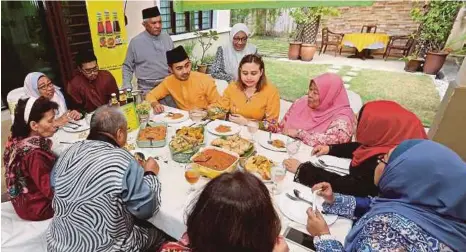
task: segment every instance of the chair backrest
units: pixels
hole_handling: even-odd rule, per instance
[[[19,99],[25,96],[26,96],[26,94],[23,87],[20,87],[9,92],[7,96],[7,100],[8,106],[12,120],[14,120],[14,114],[17,103]]]
[[[372,33],[376,33],[377,29],[377,25],[363,25],[361,29],[361,33],[371,33],[371,31],[373,31]]]
[[[329,29],[326,27],[322,29],[322,42],[325,42],[323,41],[327,42],[328,40],[328,33]]]
[[[410,36],[406,43],[406,47],[409,48],[411,48],[414,44],[415,41],[413,37],[411,36]]]

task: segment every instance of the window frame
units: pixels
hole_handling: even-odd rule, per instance
[[[168,9],[169,9],[170,13],[169,12],[170,20],[170,27],[162,27],[162,29],[167,31],[169,35],[176,35],[190,33],[197,31],[191,25],[191,13],[195,13],[194,12],[186,12],[182,13],[184,16],[184,23],[185,31],[181,32],[177,32],[177,13],[174,12],[173,1],[168,1],[169,3],[169,8],[165,7],[163,8]],[[194,17],[198,22],[199,29],[197,30],[206,30],[213,29],[213,10],[209,10],[211,11],[208,11],[210,16],[209,18],[210,24],[209,22],[209,27],[203,27],[203,20],[204,16],[203,15],[205,11],[197,11],[197,18],[195,15]],[[161,15],[168,15],[165,13]]]

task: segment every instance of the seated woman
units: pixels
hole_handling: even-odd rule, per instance
[[[343,84],[343,81],[339,75],[332,73],[325,73],[311,80],[308,91],[308,95],[301,98],[294,102],[284,117],[279,126],[279,131],[291,137],[300,139],[306,144],[311,146],[335,144],[345,143],[350,141],[355,127],[355,116],[350,106],[347,94]]]
[[[264,252],[274,252],[289,251],[288,246],[283,237],[279,236],[281,229],[281,223],[272,203],[268,189],[260,180],[250,173],[234,172],[236,173],[225,173],[210,181],[204,188],[197,200],[192,202],[191,210],[187,217],[187,232],[178,243],[171,242],[162,246],[161,252],[186,252],[193,251],[214,252],[218,251],[227,252],[245,251]]]
[[[230,112],[229,120],[238,124],[245,125],[251,119],[270,122],[276,122],[278,118],[280,109],[280,99],[278,89],[272,84],[267,82],[265,74],[264,62],[260,56],[253,54],[245,56],[241,61],[238,69],[239,81],[230,83],[224,92],[223,96],[216,103],[211,106],[218,106]]]
[[[228,44],[224,46],[219,46],[217,50],[216,56],[211,69],[211,74],[213,78],[228,81],[226,82],[237,81],[238,79],[238,72],[237,72],[240,62],[245,55],[257,53],[257,48],[252,44],[247,42],[250,33],[246,25],[242,23],[238,23],[233,26],[230,32],[230,40]]]
[[[336,214],[349,218],[362,217],[356,223],[346,238],[345,246],[331,237],[327,226],[320,213],[315,213],[308,209],[307,229],[314,237],[314,243],[317,251],[459,251],[466,251],[466,185],[466,163],[454,152],[441,144],[426,140],[406,140],[384,156],[377,167],[374,176],[374,182],[380,189],[380,196],[373,198],[360,198],[332,193],[332,187],[327,183],[321,183],[314,186],[312,190],[323,189],[319,193],[326,199],[323,208],[328,213]]]
[[[37,98],[31,97],[26,100],[19,100],[15,112],[14,122],[11,129],[11,136],[6,145],[3,159],[6,171],[6,176],[7,194],[10,198],[16,212],[20,218],[27,220],[36,221],[48,219],[52,217],[54,213],[51,204],[53,196],[53,191],[50,185],[50,173],[57,157],[51,151],[52,142],[48,138],[53,136],[56,131],[54,124],[55,112],[58,108],[57,104],[44,97]]]
[[[83,115],[79,112],[75,110],[68,111],[66,104],[63,94],[60,92],[59,87],[55,86],[49,78],[45,74],[38,72],[32,72],[27,75],[24,82],[24,87],[25,92],[29,97],[38,98],[42,96],[58,104],[58,112],[56,116],[57,118],[56,122],[58,126],[64,125],[70,120],[77,120],[81,119]]]
[[[378,157],[387,153],[392,148],[405,140],[412,139],[426,139],[427,136],[421,122],[416,115],[394,102],[390,101],[373,101],[365,104],[359,113],[358,123],[356,133],[356,142],[321,146],[315,146],[312,153],[318,156],[327,154],[343,158],[350,158],[352,159],[349,169],[349,175],[345,176],[341,176],[318,167],[313,166],[310,162],[302,163],[295,159],[288,159],[284,161],[284,166],[291,172],[295,173],[295,181],[310,187],[320,182],[326,182],[330,183],[336,192],[357,196],[378,195],[378,189],[373,183],[374,170],[378,163],[377,162]]]

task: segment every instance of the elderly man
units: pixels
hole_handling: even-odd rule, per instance
[[[191,62],[186,52],[182,46],[179,46],[169,51],[166,54],[167,61],[171,71],[173,74],[167,77],[162,83],[147,94],[146,100],[150,102],[153,108],[155,113],[160,113],[164,111],[164,108],[159,101],[170,94],[175,101],[178,108],[185,110],[190,110],[196,108],[201,109],[205,109],[210,105],[216,102],[220,97],[214,79],[207,75],[199,72],[191,71]]]
[[[106,105],[97,109],[91,120],[91,131],[88,139],[74,144],[61,155],[54,166],[51,176],[51,184],[55,191],[52,205],[55,213],[47,233],[47,251],[145,251],[149,250],[154,251],[164,240],[165,235],[145,220],[157,213],[160,205],[160,194],[161,186],[157,178],[159,168],[156,162],[151,158],[141,167],[131,154],[120,147],[125,145],[127,137],[127,123],[123,114],[116,108]]]
[[[131,82],[134,72],[136,76],[139,90],[141,90],[145,93],[153,88],[161,82],[169,73],[167,62],[164,54],[169,50],[173,49],[174,45],[172,40],[168,34],[162,31],[162,21],[158,7],[156,6],[142,11],[144,31],[131,40],[127,52],[126,58],[123,67],[123,88],[131,88]],[[162,102],[166,105],[175,106],[173,100],[168,97]]]

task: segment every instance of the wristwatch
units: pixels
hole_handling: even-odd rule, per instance
[[[324,234],[319,236],[314,236],[313,243],[314,241],[314,245],[315,244],[321,241],[326,240],[335,240],[335,239],[332,235],[328,234]]]

